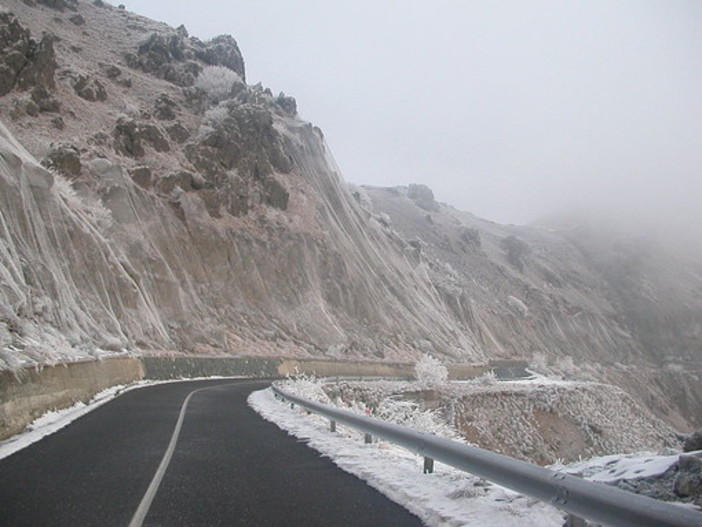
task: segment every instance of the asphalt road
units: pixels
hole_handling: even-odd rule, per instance
[[[146,513],[144,526],[421,526],[420,520],[355,477],[346,473],[296,439],[261,418],[245,404],[248,394],[269,384],[263,381],[226,381],[220,380],[164,384],[127,392],[56,433],[0,461],[0,526],[129,526],[165,454],[186,397],[196,389],[189,402],[170,463]]]

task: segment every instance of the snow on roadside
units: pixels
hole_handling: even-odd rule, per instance
[[[419,517],[427,526],[456,527],[462,526],[499,527],[514,525],[540,527],[562,527],[565,514],[548,505],[523,496],[451,467],[436,462],[434,474],[422,474],[422,458],[384,441],[365,445],[357,432],[351,432],[339,425],[335,434],[328,432],[328,421],[315,415],[308,415],[275,399],[270,388],[250,394],[248,404],[266,419],[302,440],[338,465],[342,469],[366,481],[372,486]]]
[[[87,403],[79,402],[68,408],[47,412],[28,425],[26,431],[0,442],[0,460],[16,452],[63,428],[80,417],[111,400],[125,391],[147,385],[147,382],[139,382],[128,385],[116,385],[98,393]]]

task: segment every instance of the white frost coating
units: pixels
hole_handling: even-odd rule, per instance
[[[418,384],[421,388],[428,388],[440,386],[446,383],[448,379],[448,370],[441,361],[425,353],[415,365],[415,373]]]
[[[619,455],[604,456],[573,464],[564,469],[568,472],[581,474],[589,480],[610,483],[620,480],[627,480],[643,478],[649,478],[661,475],[677,463],[680,455],[657,455],[650,453],[640,453],[623,456]]]
[[[207,94],[216,99],[220,99],[229,95],[232,89],[235,84],[243,84],[243,82],[238,74],[232,70],[222,66],[207,66],[199,74],[195,82],[195,86],[204,90]]]
[[[100,348],[120,351],[128,346],[131,337],[147,334],[168,341],[167,331],[154,309],[154,303],[120,262],[124,260],[120,248],[111,242],[107,232],[111,223],[111,213],[98,201],[89,204],[77,197],[66,181],[41,167],[0,122],[0,315],[0,368],[14,368],[29,364],[49,364],[106,356]]]
[[[527,527],[560,527],[563,523],[563,513],[551,507],[442,464],[436,462],[434,474],[422,474],[422,459],[405,450],[384,442],[367,445],[356,435],[339,426],[336,434],[329,433],[327,421],[316,416],[307,416],[274,399],[271,389],[251,393],[248,400],[250,405],[265,418],[297,437],[306,441],[308,445],[334,461],[340,468],[365,480],[372,486],[416,515],[429,526],[456,527],[462,526],[497,527],[516,525]]]
[[[528,309],[524,302],[519,299],[515,297],[510,295],[507,300],[509,308],[520,316],[525,317],[528,315]]]

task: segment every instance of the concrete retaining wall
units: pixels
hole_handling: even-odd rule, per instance
[[[250,357],[208,357],[204,358],[198,357],[142,357],[142,362],[146,378],[160,380],[217,376],[232,377],[243,377],[264,378],[280,376],[277,369],[282,359]]]
[[[247,357],[145,357],[141,358],[119,358],[100,361],[73,363],[39,369],[29,368],[14,372],[0,370],[0,441],[21,431],[33,420],[48,411],[68,407],[79,401],[87,402],[97,393],[113,385],[127,383],[144,378],[161,380],[212,376],[266,378],[284,377],[299,372],[324,377],[358,377],[365,376],[410,378],[414,376],[414,365],[407,363],[349,362],[340,361]],[[487,365],[448,365],[451,379],[464,379],[479,376],[493,368]]]
[[[297,372],[325,377],[332,376],[366,376],[411,377],[413,373],[413,365],[405,364],[373,363],[315,360],[271,358],[258,358],[254,357],[244,358],[223,357],[207,358],[185,357],[143,357],[142,361],[147,379],[171,379],[196,377],[219,376],[265,377],[269,378],[290,376]]]
[[[139,359],[129,358],[118,358],[99,361],[72,363],[63,365],[44,367],[40,369],[28,368],[14,372],[8,371],[0,371],[0,440],[22,431],[31,421],[50,410],[66,408],[80,401],[87,402],[97,393],[114,385],[127,383],[143,378],[144,370]]]

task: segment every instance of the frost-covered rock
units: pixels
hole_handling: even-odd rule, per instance
[[[684,441],[683,446],[683,451],[685,452],[702,451],[702,429],[700,429],[687,436]]]

